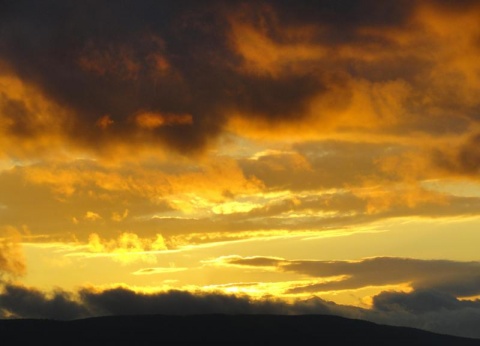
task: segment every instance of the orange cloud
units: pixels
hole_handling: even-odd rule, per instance
[[[189,161],[172,165],[173,172],[169,174],[168,162],[164,162],[165,171],[153,168],[143,167],[141,161],[132,165],[129,161],[119,165],[109,166],[99,165],[92,161],[76,161],[68,163],[53,162],[24,168],[25,179],[33,184],[50,186],[56,193],[63,197],[71,196],[75,193],[83,193],[102,198],[102,193],[127,192],[153,199],[175,195],[181,199],[183,194],[187,203],[188,196],[195,195],[211,202],[226,199],[226,196],[260,191],[262,183],[253,177],[246,177],[234,159],[224,158],[218,158],[199,163]]]
[[[4,155],[18,157],[44,155],[53,156],[61,152],[65,144],[65,132],[70,126],[70,113],[45,96],[37,87],[23,81],[13,74],[3,73],[0,77],[0,156]]]
[[[150,112],[143,112],[135,115],[135,121],[137,125],[141,128],[148,129],[153,129],[164,126],[179,125],[193,125],[193,117],[189,114],[165,114]]]
[[[4,236],[0,238],[0,278],[2,278],[3,274],[7,274],[17,276],[26,274],[26,261],[22,250],[21,241],[21,237],[18,231],[17,231],[12,227],[7,227],[2,229],[2,233]]]
[[[110,115],[105,115],[103,116],[97,120],[96,125],[102,129],[105,129],[112,125],[115,122],[111,119]]]
[[[313,26],[293,27],[286,27],[281,24],[273,8],[269,6],[259,6],[261,9],[244,7],[243,11],[238,11],[229,18],[230,28],[230,38],[232,47],[243,59],[242,70],[247,73],[262,75],[278,76],[283,73],[293,73],[301,71],[304,65],[324,57],[327,53],[325,47],[315,43],[313,39],[317,29]],[[276,41],[269,35],[273,30],[283,42]],[[252,21],[252,14],[254,10],[259,19],[256,23]]]

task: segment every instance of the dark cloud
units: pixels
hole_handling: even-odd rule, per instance
[[[410,35],[412,27],[425,32],[410,24],[419,2],[411,1],[267,1],[256,3],[233,1],[227,3],[213,0],[200,2],[148,1],[124,1],[115,5],[104,1],[44,1],[40,3],[33,1],[3,2],[0,20],[0,58],[13,74],[25,81],[36,85],[47,97],[71,112],[71,118],[63,130],[73,142],[98,149],[117,142],[165,144],[182,152],[189,152],[202,149],[223,130],[232,110],[253,121],[259,119],[273,125],[311,121],[306,115],[313,99],[330,100],[316,111],[316,118],[335,120],[335,108],[350,104],[355,81],[384,82],[408,81],[417,90],[403,105],[416,114],[425,113],[427,106],[421,102],[421,91],[433,80],[426,78],[436,65],[432,58],[418,53],[415,45],[405,48],[393,36],[384,35],[384,30],[398,30]],[[247,26],[264,37],[263,45],[246,48],[266,51],[268,73],[249,73],[242,68],[251,58],[235,48],[231,35],[233,22]],[[19,102],[4,102],[2,113],[15,120],[10,130],[12,136],[31,135],[33,130],[25,120],[25,111]],[[189,115],[191,122],[175,122],[147,130],[135,124],[135,116],[147,112],[169,117]],[[327,50],[327,54],[301,57],[302,50],[292,50],[296,43]],[[441,100],[435,88],[437,84],[434,79],[430,100]],[[456,107],[461,104],[462,97],[453,95],[450,99]],[[251,44],[245,36],[239,35],[246,45]],[[110,119],[98,127],[99,119]],[[257,52],[254,57],[262,59],[262,52]],[[300,34],[304,28],[310,28],[307,34]],[[338,101],[330,105],[332,97]]]
[[[227,314],[289,314],[314,313],[329,313],[334,304],[318,299],[307,301],[300,301],[292,305],[280,300],[267,299],[263,300],[253,300],[245,296],[237,296],[218,293],[193,293],[185,291],[173,291],[145,294],[136,292],[123,288],[115,288],[102,291],[82,290],[75,295],[60,291],[49,294],[33,289],[21,286],[6,284],[1,295],[0,307],[3,317],[32,318],[48,318],[64,320],[93,316],[112,315],[160,314],[173,315],[200,314],[222,313]]]
[[[231,65],[236,60],[235,55],[228,47],[226,15],[222,6],[213,1],[203,2],[186,1],[180,5],[174,2],[124,2],[113,6],[106,2],[44,2],[40,4],[28,1],[8,3],[2,14],[1,37],[1,56],[22,79],[36,84],[50,98],[73,111],[73,121],[69,136],[79,142],[98,145],[113,138],[121,139],[148,138],[166,143],[181,151],[190,151],[203,147],[209,138],[219,132],[225,120],[221,110],[225,107],[237,106],[255,114],[263,114],[274,119],[298,115],[303,102],[321,88],[314,77],[286,75],[276,79],[265,77],[248,77],[235,72]],[[193,118],[191,123],[155,129],[153,136],[138,129],[132,132],[132,117],[139,112],[153,112],[161,114],[188,114]],[[99,118],[108,115],[112,120],[108,130],[95,125]],[[10,103],[7,115],[17,109],[15,117],[22,119],[24,113]]]
[[[414,8],[415,1],[403,0],[397,1],[391,0],[380,2],[372,0],[357,1],[351,0],[342,0],[338,1],[332,0],[320,1],[305,1],[282,0],[278,1],[271,1],[272,4],[278,5],[280,12],[283,16],[282,19],[296,23],[327,23],[336,29],[338,35],[350,31],[353,35],[358,27],[400,27],[408,22]]]
[[[383,292],[377,295],[373,299],[373,308],[382,311],[398,311],[402,309],[410,313],[424,313],[441,310],[452,310],[473,307],[480,308],[479,302],[467,301],[463,301],[459,300],[453,296],[444,292],[432,290],[428,291],[424,290],[417,290],[410,293],[398,292]]]
[[[49,296],[38,290],[16,285],[6,284],[0,294],[0,316],[3,318],[9,317],[20,318],[36,318],[59,319],[71,319],[84,317],[88,316],[88,311],[69,294],[61,291],[55,292]]]
[[[61,104],[74,110],[75,115],[73,132],[69,135],[74,139],[87,142],[106,139],[110,136],[129,136],[130,119],[136,112],[149,111],[176,113],[193,113],[195,131],[189,128],[173,129],[173,133],[162,134],[162,129],[157,137],[169,142],[183,143],[177,137],[191,138],[192,146],[201,145],[204,139],[197,133],[215,131],[215,122],[202,121],[202,116],[209,117],[211,111],[198,106],[202,98],[193,99],[193,90],[209,90],[202,85],[195,85],[198,80],[187,75],[190,71],[182,70],[179,75],[176,65],[185,64],[185,60],[197,60],[208,65],[210,61],[201,59],[192,54],[200,50],[190,46],[194,40],[185,41],[185,32],[196,32],[201,38],[202,32],[193,22],[179,18],[184,10],[172,2],[127,2],[113,6],[105,2],[45,2],[41,4],[28,2],[9,3],[7,11],[3,13],[2,28],[2,56],[21,78],[35,83],[50,97]],[[109,134],[104,134],[101,128],[95,127],[95,122],[104,115],[109,115],[114,122]],[[194,12],[199,6],[190,1],[187,7]],[[199,14],[200,22],[207,19]],[[166,46],[170,49],[168,53],[164,52]],[[184,78],[191,84],[185,85]],[[207,114],[196,114],[201,111]]]
[[[141,294],[128,290],[119,288],[104,291],[100,294],[88,291],[84,291],[80,292],[83,301],[89,306],[93,307],[102,314],[112,315],[123,314],[150,314],[155,313],[179,315],[186,314],[219,313],[247,314],[250,313],[266,313],[275,311],[278,308],[272,304],[256,304],[244,297],[229,296],[221,294],[197,294],[181,291],[172,291],[164,293],[154,294]],[[280,308],[277,312],[281,312]]]
[[[479,262],[460,262],[445,260],[422,260],[406,258],[378,257],[355,261],[283,261],[275,263],[279,269],[323,278],[339,276],[344,276],[343,279],[293,288],[289,293],[315,292],[334,290],[356,289],[368,286],[377,286],[407,283],[417,290],[430,290],[434,289],[449,295],[457,297],[467,297],[476,295],[480,293],[480,287]]]
[[[266,298],[253,300],[245,296],[238,296],[213,293],[174,291],[147,294],[139,293],[123,288],[114,288],[103,291],[81,290],[75,295],[64,292],[54,292],[49,294],[21,286],[6,284],[0,296],[0,309],[2,318],[42,318],[64,320],[106,315],[136,315],[149,314],[182,315],[219,313],[226,314],[320,314],[337,315],[349,318],[363,319],[383,324],[420,328],[439,333],[479,338],[478,327],[478,319],[480,315],[480,307],[478,301],[463,302],[444,294],[431,291],[423,291],[408,293],[383,292],[373,298],[373,309],[368,309],[339,305],[314,297],[287,302],[279,299]]]
[[[342,277],[337,281],[331,281],[292,288],[288,293],[296,293],[309,292],[316,293],[326,291],[356,289],[369,286],[376,286],[400,284],[408,284],[417,292],[417,296],[405,295],[409,300],[422,299],[422,292],[433,292],[438,295],[438,299],[445,297],[452,297],[451,301],[457,301],[457,297],[471,297],[480,294],[480,276],[479,272],[480,262],[461,262],[449,260],[427,260],[393,257],[380,257],[368,258],[357,261],[328,261],[306,260],[288,260],[263,256],[245,257],[234,256],[224,259],[227,264],[250,266],[268,266],[283,271],[293,272],[319,278]],[[435,302],[435,296],[429,296],[425,301],[426,305],[430,299],[433,305],[443,307]],[[390,297],[386,293],[384,297]]]
[[[253,266],[277,266],[280,261],[281,263],[281,259],[269,257],[256,256],[254,257],[243,258],[239,257],[240,258],[234,257],[226,261],[230,264],[238,265]]]
[[[450,334],[475,338],[479,338],[478,324],[480,320],[480,300],[467,301],[459,300],[455,297],[446,293],[435,290],[417,290],[409,293],[397,292],[383,292],[373,298],[373,305],[371,310],[367,319],[381,323],[385,323],[395,325],[401,325],[430,330],[445,334]]]

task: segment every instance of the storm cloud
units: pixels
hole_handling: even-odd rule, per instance
[[[423,47],[435,48],[439,40],[449,40],[449,35],[437,36],[435,20],[449,10],[459,17],[479,10],[474,2],[414,1],[326,1],[316,2],[304,1],[222,2],[213,0],[200,2],[128,1],[113,5],[105,1],[96,2],[20,1],[2,3],[0,56],[3,75],[18,78],[23,82],[36,87],[39,93],[66,112],[61,131],[69,143],[95,150],[121,143],[130,143],[167,146],[185,154],[202,150],[226,129],[232,118],[239,115],[248,122],[278,126],[282,124],[313,124],[318,131],[342,127],[345,121],[352,127],[389,128],[391,124],[407,124],[422,131],[430,131],[421,125],[420,113],[429,122],[448,113],[455,106],[469,117],[479,104],[467,96],[479,88],[475,80],[466,78],[463,70],[448,66],[443,69],[456,77],[446,84],[435,71],[445,65],[442,53],[436,60],[426,54]],[[12,139],[28,136],[40,136],[41,129],[22,99],[14,98],[3,92],[0,99],[1,112],[6,132]],[[451,93],[448,104],[443,101],[444,94],[455,90],[457,81],[463,85],[464,95]],[[459,117],[453,115],[448,123],[458,123]],[[349,115],[361,110],[358,121]],[[424,91],[430,96],[427,101],[420,99]],[[425,11],[425,21],[417,15]],[[476,35],[474,27],[468,37]]]

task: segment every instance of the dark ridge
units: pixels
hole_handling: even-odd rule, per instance
[[[3,340],[11,340],[17,345],[113,345],[117,343],[128,345],[216,345],[344,345],[423,345],[448,346],[480,345],[480,339],[472,339],[438,334],[412,328],[387,326],[364,321],[333,316],[315,315],[286,316],[280,315],[224,315],[214,314],[179,316],[152,315],[99,317],[68,321],[24,319],[0,320],[0,334]]]

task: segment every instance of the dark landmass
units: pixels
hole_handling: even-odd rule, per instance
[[[173,345],[177,344],[190,345],[200,344],[205,345],[328,345],[446,345],[462,346],[467,345],[480,345],[480,339],[471,339],[433,333],[412,328],[386,326],[360,320],[347,319],[335,316],[313,315],[290,316],[268,315],[194,315],[184,316],[142,315],[140,316],[116,316],[91,318],[69,321],[30,319],[0,320],[0,333],[4,344],[27,345],[112,345],[116,343],[128,345]]]

